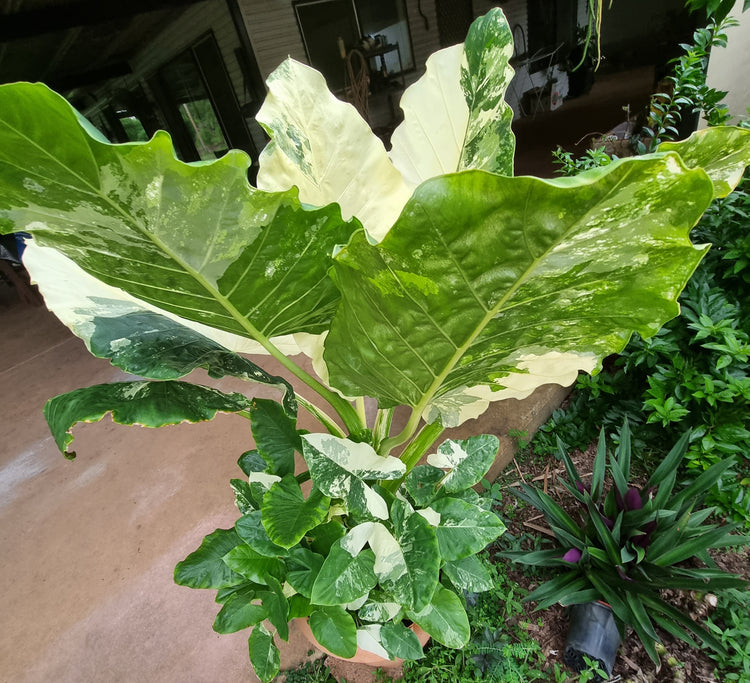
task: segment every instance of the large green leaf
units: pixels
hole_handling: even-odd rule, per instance
[[[405,474],[405,464],[395,457],[378,455],[369,444],[359,443],[325,434],[308,434],[303,437],[303,455],[310,471],[313,482],[325,494],[330,497],[343,499],[351,511],[364,518],[388,519],[388,511],[385,500],[364,481],[397,479]]]
[[[435,531],[439,545],[441,557],[447,561],[459,560],[482,550],[490,543],[497,539],[505,530],[505,524],[492,512],[486,511],[467,502],[453,498],[447,497],[439,499],[432,504],[431,508],[440,515],[440,522]]]
[[[300,436],[296,428],[296,420],[291,418],[278,402],[266,399],[254,399],[250,413],[253,437],[256,443],[258,453],[269,465],[267,471],[281,477],[294,473],[295,465],[295,451],[302,453],[302,446]]]
[[[161,380],[176,379],[187,375],[197,368],[204,368],[210,377],[221,378],[227,375],[265,384],[278,385],[284,393],[284,409],[290,415],[296,415],[296,403],[291,385],[282,377],[270,375],[249,360],[225,348],[216,342],[174,320],[150,311],[143,310],[124,314],[116,317],[97,316],[75,321],[73,327],[75,333],[85,341],[92,354],[100,358],[107,358],[116,366],[129,373],[149,379]],[[98,300],[103,311],[116,312],[122,303],[115,300]]]
[[[280,668],[280,653],[278,647],[274,644],[272,636],[262,624],[258,624],[253,630],[248,640],[249,652],[249,657],[254,671],[262,683],[270,683],[278,673]]]
[[[242,539],[237,535],[234,529],[218,529],[205,537],[199,548],[176,565],[174,573],[174,579],[177,584],[194,588],[211,588],[218,589],[236,585],[244,582],[244,578],[230,569],[223,560],[224,556],[234,548],[242,543]]]
[[[409,617],[436,640],[447,647],[462,648],[467,644],[470,636],[470,629],[467,616],[461,600],[456,594],[442,586],[438,585],[432,600],[423,610],[416,612],[408,612]]]
[[[570,371],[571,382],[579,369],[593,370],[604,356],[622,349],[634,329],[647,338],[678,312],[677,296],[707,249],[692,246],[687,235],[712,199],[712,184],[703,171],[686,169],[676,155],[656,155],[619,161],[579,177],[545,181],[527,177],[508,178],[472,170],[422,183],[385,239],[372,246],[361,232],[354,235],[348,246],[337,255],[332,273],[343,297],[324,345],[331,383],[347,395],[370,395],[383,407],[406,404],[423,411],[437,397],[481,384],[490,400],[528,395],[535,387]]]
[[[268,77],[268,95],[256,118],[271,136],[271,141],[261,154],[258,187],[270,191],[284,191],[296,185],[302,201],[317,206],[338,202],[345,217],[356,216],[373,236],[381,238],[393,223],[411,193],[411,189],[391,163],[382,143],[352,106],[336,99],[328,90],[323,76],[313,69],[288,58]]]
[[[291,548],[303,538],[307,532],[320,524],[325,520],[331,500],[314,487],[308,498],[304,498],[299,484],[294,476],[290,474],[283,477],[281,481],[274,483],[264,497],[261,509],[263,525],[272,541],[285,548]]]
[[[357,629],[354,619],[346,610],[339,606],[320,607],[312,612],[309,619],[309,626],[317,641],[325,648],[339,657],[350,658],[356,654],[357,648]]]
[[[714,126],[695,132],[685,140],[674,142],[665,142],[659,145],[658,152],[674,151],[678,153],[689,168],[701,168],[706,171],[713,182],[716,197],[725,197],[736,187],[743,175],[746,166],[750,165],[750,130],[728,126]]]
[[[134,381],[99,385],[78,389],[52,398],[44,405],[44,414],[57,445],[63,453],[73,439],[71,429],[78,422],[96,422],[110,412],[114,422],[125,425],[137,424],[148,427],[157,427],[184,422],[199,422],[213,419],[217,412],[240,412],[250,407],[250,400],[238,393],[226,394],[214,389],[187,383],[172,381],[158,382]],[[74,458],[76,453],[70,452],[65,457]]]
[[[338,297],[326,275],[334,245],[345,242],[358,222],[343,223],[337,206],[320,209],[303,208],[294,192],[268,193],[252,189],[247,182],[248,156],[236,150],[211,163],[185,164],[176,159],[169,135],[160,131],[149,142],[111,145],[90,137],[67,102],[41,84],[0,85],[0,231],[28,230],[40,244],[59,249],[98,279],[179,316],[247,337],[272,336],[295,332],[319,332],[325,330]]]
[[[319,605],[343,605],[354,601],[363,596],[377,584],[377,577],[374,572],[375,556],[371,550],[364,550],[353,556],[350,552],[342,547],[342,541],[338,540],[332,547],[313,585],[311,601]]]
[[[515,141],[511,128],[513,113],[503,96],[514,74],[508,60],[513,56],[513,42],[510,28],[501,10],[496,8],[472,24],[464,44],[440,50],[427,59],[425,75],[405,91],[401,104],[405,121],[393,132],[391,159],[407,180],[415,185],[431,177],[466,169],[480,169],[512,176]]]
[[[214,622],[213,629],[220,634],[233,633],[257,624],[267,618],[268,614],[267,610],[261,605],[253,602],[256,597],[255,589],[246,588],[232,593],[223,605]]]
[[[456,493],[464,490],[480,482],[493,463],[499,447],[499,441],[496,436],[484,434],[471,437],[465,440],[447,440],[439,446],[436,453],[429,455],[426,462],[437,468],[448,470],[443,480],[443,488],[450,493]]]

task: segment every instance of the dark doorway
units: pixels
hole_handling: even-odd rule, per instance
[[[361,37],[359,24],[352,0],[299,0],[293,5],[309,62],[312,66],[323,74],[331,91],[342,90],[344,86],[345,64],[339,45],[339,37],[343,41],[345,49],[349,49],[358,44]]]
[[[435,4],[440,46],[445,47],[464,42],[473,18],[472,0],[436,0]]]

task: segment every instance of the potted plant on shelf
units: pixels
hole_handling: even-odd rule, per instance
[[[571,383],[579,370],[596,371],[602,358],[623,348],[634,329],[647,338],[680,311],[675,300],[707,248],[692,245],[687,234],[714,197],[729,193],[750,159],[750,131],[713,129],[660,153],[622,161],[574,178],[549,181],[513,176],[512,112],[502,99],[510,78],[511,32],[499,9],[474,22],[465,42],[432,55],[425,74],[402,98],[405,119],[394,135],[389,154],[352,107],[335,100],[316,71],[288,59],[268,78],[268,97],[257,116],[272,138],[260,159],[257,190],[247,183],[248,156],[236,150],[211,163],[181,164],[163,131],[146,143],[111,145],[64,101],[41,84],[0,85],[0,231],[25,230],[34,235],[25,259],[52,310],[99,356],[143,379],[85,388],[51,399],[44,410],[56,441],[66,451],[74,424],[111,414],[117,423],[153,426],[210,419],[221,410],[249,419],[257,446],[239,461],[248,479],[233,481],[241,516],[233,529],[217,531],[175,569],[178,582],[216,590],[222,606],[214,628],[222,632],[250,626],[250,660],[261,679],[268,682],[280,668],[273,632],[285,638],[289,620],[305,615],[321,645],[346,657],[359,646],[392,657],[418,657],[421,649],[404,620],[413,621],[439,642],[459,648],[470,637],[461,595],[490,585],[474,553],[502,533],[503,526],[471,489],[495,454],[496,441],[487,435],[435,445],[443,431],[483,412],[493,400],[526,396],[543,383]],[[280,404],[178,380],[195,369],[280,387]],[[285,369],[286,377],[271,375],[237,352],[268,352]],[[295,423],[298,406],[318,419],[323,433],[305,434]],[[313,358],[314,375],[293,359],[304,348]],[[397,405],[408,413],[404,425],[392,426]],[[295,452],[305,459],[307,471],[295,467]]]
[[[687,449],[690,435],[687,431],[641,487],[634,484],[631,477],[630,431],[625,421],[616,452],[608,457],[603,429],[600,436],[590,481],[584,481],[562,443],[558,441],[558,457],[564,464],[569,481],[560,480],[570,497],[570,505],[561,505],[546,493],[524,483],[509,491],[543,513],[560,546],[555,548],[528,552],[511,550],[501,555],[520,563],[559,568],[560,573],[534,590],[525,600],[536,602],[539,610],[556,603],[572,607],[570,631],[564,655],[566,663],[577,671],[582,670],[585,656],[596,661],[610,677],[624,627],[632,628],[655,663],[660,662],[655,643],[661,642],[654,626],[695,646],[697,640],[721,652],[722,644],[712,633],[660,597],[661,589],[710,592],[747,585],[743,579],[716,568],[707,551],[750,543],[750,537],[732,534],[741,524],[705,524],[715,508],[700,508],[706,493],[733,464],[732,458],[716,464],[685,486],[677,487],[677,473]],[[690,560],[704,563],[703,567],[684,564]]]

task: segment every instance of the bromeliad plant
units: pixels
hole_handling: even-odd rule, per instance
[[[525,599],[537,602],[537,610],[558,603],[568,605],[598,600],[609,603],[621,632],[625,624],[633,629],[654,661],[659,662],[656,645],[659,640],[654,625],[691,644],[697,644],[690,634],[719,651],[723,648],[714,635],[662,598],[661,589],[709,592],[746,586],[745,580],[718,569],[707,553],[710,548],[723,548],[750,543],[750,537],[732,534],[740,525],[705,524],[715,508],[701,508],[705,495],[733,463],[731,459],[715,464],[686,487],[677,488],[677,473],[687,450],[690,433],[685,433],[642,487],[631,482],[630,431],[625,421],[616,452],[608,457],[604,432],[600,436],[590,482],[584,482],[563,444],[559,441],[558,456],[564,464],[569,481],[560,481],[571,497],[571,507],[561,505],[544,492],[525,484],[511,492],[543,513],[561,547],[530,552],[508,551],[503,556],[524,564],[561,568],[561,573],[537,588]],[[684,563],[695,558],[706,564],[700,569]]]
[[[512,112],[502,99],[511,77],[512,33],[499,9],[474,22],[464,44],[440,51],[428,60],[426,74],[403,95],[404,122],[394,133],[389,154],[352,107],[333,98],[319,73],[290,59],[269,77],[267,98],[257,117],[272,139],[261,155],[257,189],[247,184],[248,157],[236,150],[211,163],[178,162],[166,132],[145,143],[111,145],[62,99],[40,84],[0,85],[0,230],[32,233],[25,260],[52,310],[97,354],[142,380],[84,388],[50,400],[44,411],[61,451],[70,446],[72,425],[111,414],[116,422],[152,426],[210,419],[221,410],[250,420],[257,446],[240,461],[250,481],[234,483],[242,516],[234,529],[216,531],[175,570],[184,585],[217,589],[222,608],[214,628],[222,632],[251,626],[250,655],[257,673],[266,682],[277,672],[280,658],[265,619],[283,639],[289,619],[305,614],[321,644],[348,657],[356,644],[392,656],[418,657],[417,644],[401,623],[407,617],[443,644],[462,647],[469,635],[460,595],[487,585],[485,573],[471,555],[502,532],[502,524],[480,504],[469,487],[482,477],[498,444],[489,436],[434,446],[443,430],[482,413],[493,400],[524,397],[544,382],[571,383],[579,370],[596,371],[602,358],[623,348],[634,329],[647,338],[678,313],[677,297],[707,248],[691,244],[687,235],[714,197],[729,193],[750,160],[750,131],[717,127],[638,159],[626,159],[572,178],[549,181],[513,175]],[[280,387],[281,404],[178,380],[196,368]],[[287,378],[270,375],[237,352],[267,352],[285,368]],[[304,434],[295,421],[298,405],[317,419],[326,433]],[[316,377],[292,360],[304,348],[313,358]],[[402,429],[390,428],[397,405],[409,414]],[[309,472],[295,469],[295,453],[302,454]]]

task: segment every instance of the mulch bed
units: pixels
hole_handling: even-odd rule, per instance
[[[656,628],[666,649],[659,667],[652,661],[635,635],[629,635],[619,649],[612,680],[633,683],[700,683],[721,681],[713,673],[716,665],[701,649],[693,647]],[[540,645],[551,670],[556,661],[563,667],[563,655],[568,626],[565,609],[557,605],[541,612],[533,612],[533,604],[528,604],[524,626]],[[564,505],[568,493],[557,483],[558,477],[565,477],[564,465],[551,457],[547,460],[524,463],[523,471],[516,463],[511,464],[502,477],[503,484],[512,484],[521,480],[543,489]],[[508,524],[508,533],[517,538],[544,535],[553,537],[539,511],[529,506],[518,506],[515,498],[503,494],[503,507],[500,512]],[[712,612],[712,597],[664,591],[664,597],[677,607],[698,618]],[[750,581],[750,551],[746,548],[737,553],[723,552],[712,555],[721,569],[742,575]],[[582,478],[591,473],[597,443],[592,443],[585,452],[577,451],[572,454],[572,458]],[[509,565],[508,576],[529,592],[537,587],[542,579],[524,574],[523,565]]]

